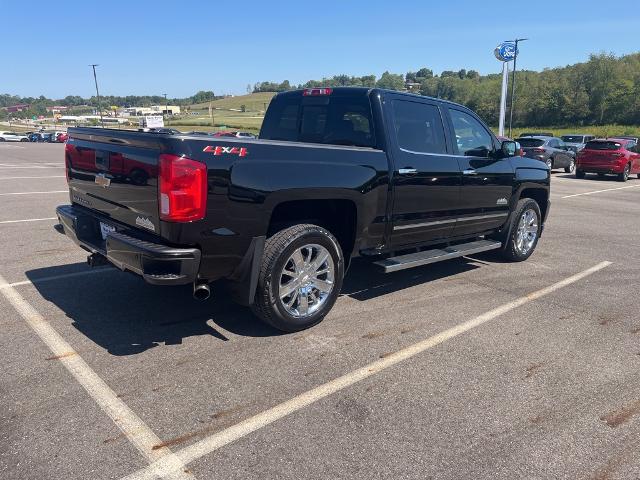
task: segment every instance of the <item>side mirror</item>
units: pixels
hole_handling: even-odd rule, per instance
[[[501,151],[503,156],[506,157],[512,157],[516,156],[517,148],[517,143],[513,141],[503,141],[501,145]]]

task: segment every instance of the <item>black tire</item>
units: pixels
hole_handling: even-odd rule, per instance
[[[518,202],[511,217],[510,224],[510,232],[502,251],[502,255],[507,261],[518,262],[523,261],[529,258],[535,250],[539,239],[542,226],[542,218],[540,208],[538,204],[535,200],[528,198],[521,198]],[[523,215],[531,209],[535,213],[537,221],[537,231],[535,239],[529,250],[524,254],[517,246],[518,225]]]
[[[26,139],[22,139],[19,141],[23,142],[27,142],[30,140]]]
[[[564,169],[566,173],[573,173],[575,169],[575,160],[572,159],[567,167]]]
[[[576,178],[581,179],[585,178],[585,172],[577,169],[576,168],[575,173]]]
[[[5,142],[5,139],[0,137],[0,142]]]
[[[321,227],[311,224],[299,224],[279,231],[266,240],[259,276],[257,288],[252,310],[261,320],[279,330],[287,332],[294,332],[306,329],[319,323],[333,307],[341,289],[344,275],[345,260],[340,245],[334,236],[328,231]],[[317,310],[308,316],[296,317],[288,312],[278,294],[280,286],[280,276],[290,257],[296,250],[311,244],[319,245],[327,250],[332,257],[334,269],[333,288],[326,298]]]
[[[621,182],[626,182],[629,178],[631,168],[631,164],[627,164],[624,169],[622,173],[617,175],[617,180]]]

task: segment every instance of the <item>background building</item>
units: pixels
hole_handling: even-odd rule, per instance
[[[181,114],[180,106],[174,105],[153,105],[149,107],[134,107],[124,108],[122,111],[122,115],[138,116],[149,115],[157,115],[166,114],[170,115]]]

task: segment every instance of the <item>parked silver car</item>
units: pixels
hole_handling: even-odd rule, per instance
[[[577,134],[569,134],[561,136],[561,139],[565,144],[569,148],[576,153],[583,149],[585,147],[586,143],[597,138],[593,135],[575,133]]]

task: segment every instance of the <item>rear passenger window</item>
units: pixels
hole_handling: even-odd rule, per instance
[[[460,110],[450,109],[450,113],[456,138],[455,144],[458,150],[458,154],[468,156],[487,156],[488,152],[493,151],[493,141],[491,136],[481,123],[474,117]]]
[[[439,109],[437,106],[415,102],[400,100],[393,100],[394,127],[399,148],[406,151],[420,153],[446,153],[446,145],[443,125]]]

